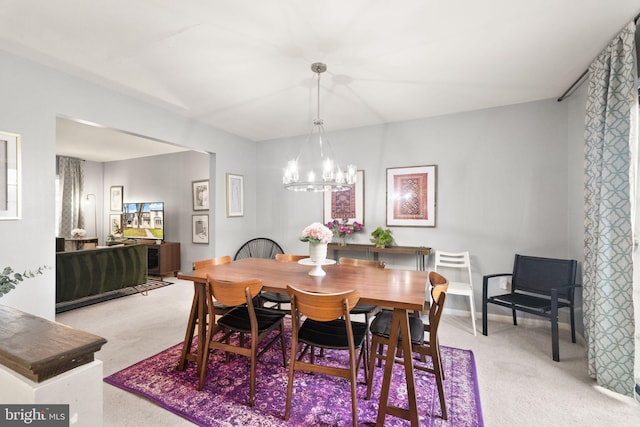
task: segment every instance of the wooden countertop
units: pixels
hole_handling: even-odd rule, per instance
[[[41,382],[74,368],[93,361],[95,352],[99,351],[107,341],[106,339],[68,326],[26,313],[11,307],[0,305],[0,364],[9,368],[35,382]]]

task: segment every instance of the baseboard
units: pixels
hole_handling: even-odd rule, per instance
[[[518,316],[517,318],[518,326],[527,326],[544,327],[546,324],[550,329],[550,320],[540,317],[539,318]],[[513,321],[511,313],[505,315],[490,313],[488,315],[488,321],[508,324],[513,325]],[[448,315],[452,316],[465,317],[470,319],[470,312],[467,310],[454,309],[450,308],[444,308],[443,317]],[[478,329],[478,334],[482,334],[482,314],[476,311],[476,326]],[[570,333],[571,328],[569,323],[559,322],[558,325],[559,330],[565,331]],[[583,336],[576,329],[576,342],[583,346],[586,346],[586,342]]]
[[[56,304],[56,314],[91,305],[131,295],[138,293],[144,295],[150,290],[173,284],[172,282],[157,280],[149,278],[146,283],[132,287],[129,287],[103,293],[70,301],[62,302]]]

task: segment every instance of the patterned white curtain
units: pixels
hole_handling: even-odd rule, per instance
[[[58,215],[59,221],[59,237],[70,237],[72,229],[79,228],[84,228],[83,204],[81,199],[83,190],[84,180],[83,161],[79,159],[57,156],[57,172],[59,179],[59,191],[61,196],[60,211]]]
[[[635,25],[632,21],[591,64],[587,103],[585,139],[585,260],[583,268],[583,291],[585,336],[588,348],[588,369],[599,385],[628,396],[633,396],[635,382],[634,377],[635,330],[633,292],[634,232],[633,228],[636,190],[635,175],[636,163],[633,158],[637,150],[636,132],[631,118],[637,106],[635,40]]]

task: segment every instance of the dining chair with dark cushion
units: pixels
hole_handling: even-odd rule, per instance
[[[250,406],[254,406],[256,385],[256,367],[259,357],[263,354],[279,339],[282,350],[283,366],[286,367],[286,354],[283,325],[284,313],[277,311],[254,306],[253,299],[262,291],[262,282],[258,280],[250,280],[239,282],[219,281],[207,276],[207,293],[223,304],[233,308],[219,318],[216,324],[207,329],[204,352],[207,358],[211,349],[216,349],[224,351],[228,362],[230,352],[242,355],[250,358],[250,395],[249,402]],[[198,389],[200,390],[204,387],[207,364],[205,360],[201,369]],[[276,329],[280,330],[258,351],[259,344],[271,335],[270,333]],[[241,336],[239,344],[232,344],[230,338],[235,332]],[[215,318],[216,310],[213,305],[208,304],[209,318]],[[251,335],[250,348],[245,348],[244,343],[244,337],[247,333]],[[221,336],[216,339],[214,337],[218,331],[222,332]]]
[[[364,267],[385,269],[385,264],[383,261],[358,259],[355,258],[339,257],[339,266]],[[380,311],[381,307],[371,304],[359,303],[349,312],[353,315],[358,315],[363,314],[365,318],[365,323],[369,326],[371,317]],[[365,338],[367,347],[368,349],[369,347],[370,338],[369,340],[368,332]]]
[[[281,310],[283,311],[282,305],[291,303],[288,294],[283,293],[271,292],[261,292],[260,296],[263,305],[265,302],[273,304],[270,308]],[[280,254],[275,254],[275,260],[279,262],[296,262],[302,259],[308,258],[308,255]],[[290,310],[284,310],[284,311],[288,312]]]
[[[288,285],[287,289],[291,300],[292,320],[292,339],[285,416],[286,421],[290,417],[293,388],[294,372],[298,370],[331,375],[349,379],[351,386],[352,410],[352,420],[353,426],[357,426],[357,398],[356,391],[357,375],[363,355],[367,350],[364,342],[367,326],[363,323],[350,321],[350,311],[355,305],[359,299],[359,292],[355,290],[337,293],[327,294],[307,292]],[[310,347],[345,350],[349,351],[349,367],[317,365],[312,350],[309,363],[303,360],[306,350]],[[298,357],[296,357],[299,343],[308,344]],[[364,367],[366,382],[367,376],[367,368],[365,362]],[[360,351],[357,359],[355,351],[358,347]],[[302,315],[306,319],[300,324]]]
[[[447,279],[432,271],[429,275],[431,286],[432,302],[429,313],[429,323],[425,324],[421,318],[414,315],[409,317],[409,328],[412,352],[419,354],[422,362],[426,362],[426,357],[430,357],[432,362],[432,368],[423,363],[415,363],[414,368],[434,374],[438,391],[442,417],[446,421],[448,417],[443,383],[444,377],[438,339],[438,328],[444,305],[448,283]],[[367,384],[367,399],[371,399],[375,360],[385,360],[387,356],[383,354],[384,346],[389,346],[392,312],[384,309],[373,321],[370,328],[372,334],[371,351],[369,366],[369,376]],[[394,357],[395,361],[403,364],[403,360]],[[428,340],[424,339],[425,331],[428,331]]]
[[[193,271],[206,267],[211,266],[227,264],[231,263],[232,261],[231,257],[227,255],[215,258],[211,258],[202,260],[195,261],[192,263],[192,267]],[[213,302],[217,310],[216,311],[218,315],[224,314],[233,307],[227,307],[222,304],[218,301],[213,300]]]

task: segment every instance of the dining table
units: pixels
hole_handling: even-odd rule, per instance
[[[419,423],[415,387],[414,371],[409,333],[409,313],[423,310],[427,289],[427,271],[367,268],[335,265],[323,265],[322,269],[326,274],[321,276],[311,275],[308,263],[286,262],[279,262],[273,259],[253,258],[245,258],[226,264],[206,267],[187,273],[179,273],[177,277],[194,283],[194,295],[188,321],[178,369],[185,370],[189,361],[195,362],[199,374],[206,369],[207,355],[203,352],[206,333],[208,300],[206,289],[208,276],[216,280],[239,281],[258,279],[262,281],[263,291],[285,293],[288,283],[302,290],[313,292],[331,293],[357,289],[360,294],[360,302],[379,306],[393,310],[389,344],[387,351],[376,424],[380,426],[384,425],[386,415],[399,417],[410,421],[411,425],[417,427]],[[407,391],[408,409],[389,405],[388,400],[397,346],[401,346]],[[195,353],[192,352],[192,342],[197,329]],[[400,334],[403,339],[392,339]]]

